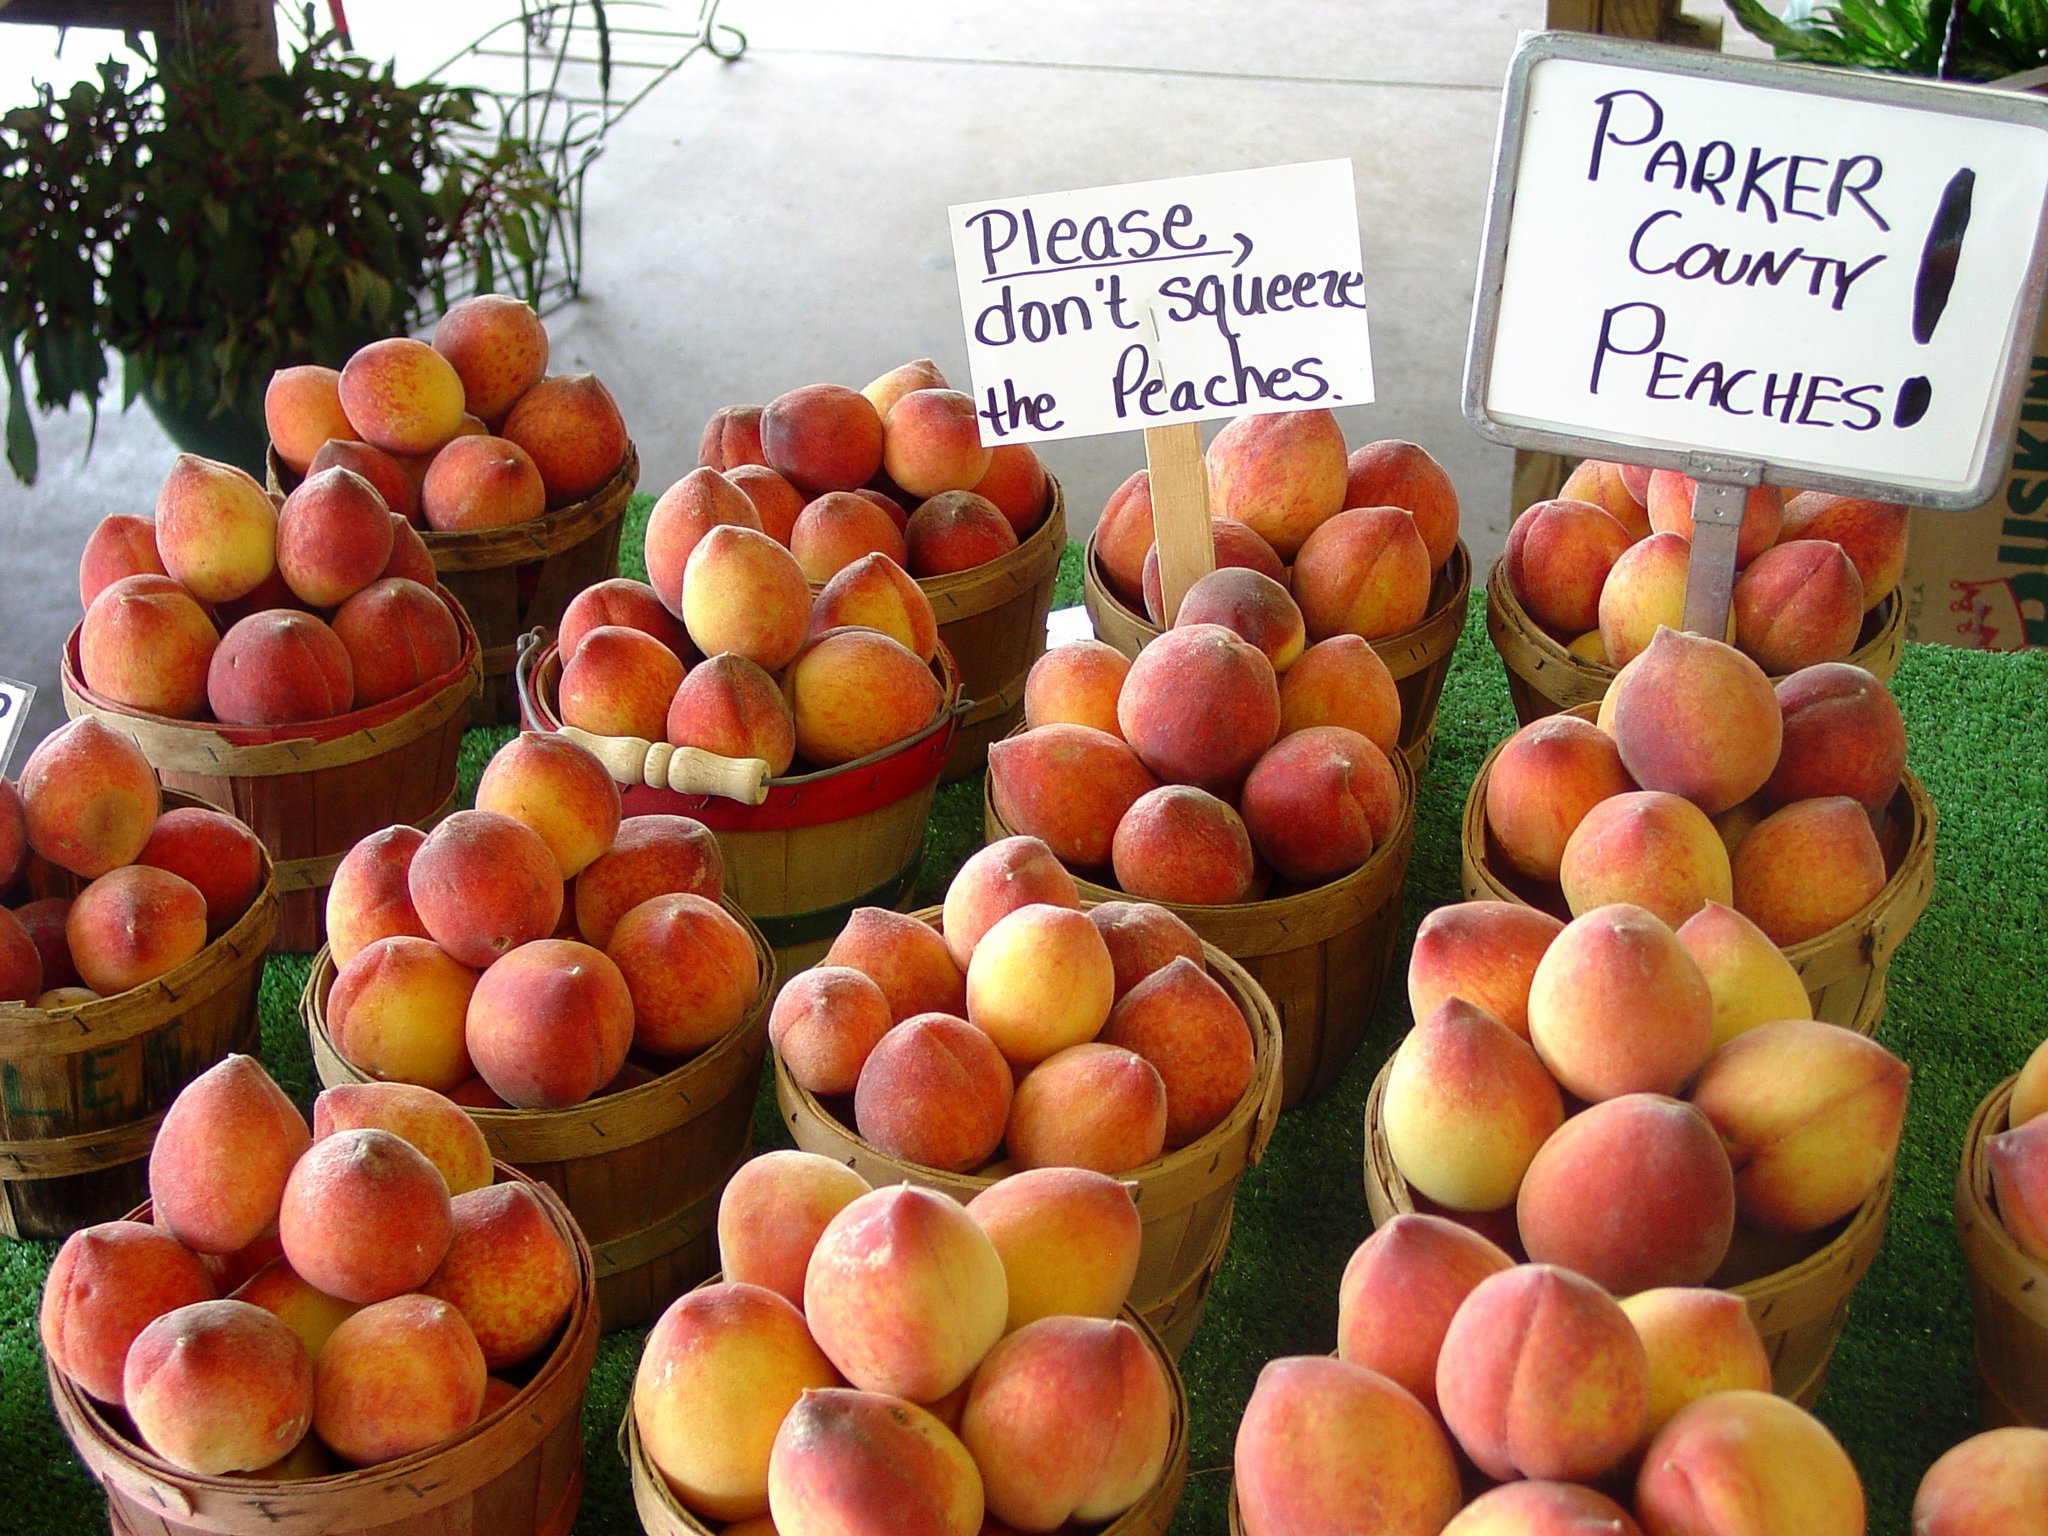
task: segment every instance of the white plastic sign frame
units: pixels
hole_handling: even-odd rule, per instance
[[[1488,441],[1667,468],[1721,484],[1775,483],[1957,511],[1982,503],[1995,489],[2020,408],[2048,263],[2048,101],[2006,92],[1744,58],[1561,31],[1525,37],[1508,69],[1466,366],[1464,414]]]

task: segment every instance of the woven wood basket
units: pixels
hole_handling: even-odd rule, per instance
[[[2016,1079],[2008,1079],[1995,1088],[1975,1110],[1964,1140],[1954,1199],[1955,1218],[1969,1286],[1973,1323],[1976,1393],[1980,1422],[1986,1428],[2019,1425],[2048,1428],[2048,1268],[2021,1249],[1998,1217],[1985,1147],[1986,1140],[2008,1128],[2010,1098]]]
[[[129,709],[88,690],[79,669],[78,628],[73,629],[62,656],[60,682],[68,716],[92,715],[136,740],[163,784],[242,819],[271,854],[281,906],[273,947],[284,952],[311,952],[324,940],[326,890],[342,857],[368,834],[400,822],[428,828],[455,808],[457,755],[480,674],[477,637],[459,605],[444,588],[439,594],[455,616],[463,644],[462,658],[451,671],[391,700],[322,721],[268,728],[182,721]]]
[[[751,1150],[751,1123],[776,976],[773,956],[758,930],[729,898],[723,904],[746,928],[756,949],[762,980],[748,1016],[712,1046],[678,1064],[637,1056],[633,1059],[655,1073],[649,1080],[564,1110],[467,1109],[495,1156],[556,1191],[590,1243],[598,1307],[606,1331],[649,1323],[673,1298],[715,1270],[715,1215],[725,1184]],[[316,1071],[323,1086],[372,1080],[339,1056],[328,1032],[324,1008],[336,971],[326,949],[317,956],[300,1004]]]
[[[106,1494],[113,1536],[377,1536],[568,1536],[583,1489],[582,1407],[598,1343],[598,1313],[590,1251],[575,1223],[550,1189],[530,1184],[550,1222],[575,1255],[581,1282],[559,1339],[538,1366],[520,1368],[520,1391],[498,1411],[436,1447],[374,1466],[316,1478],[277,1482],[187,1473],[160,1459],[128,1434],[125,1415],[94,1401],[53,1366],[45,1365],[52,1403],[76,1454]],[[498,1163],[496,1182],[529,1182],[517,1170]],[[127,1215],[145,1224],[151,1217],[146,1204]]]
[[[1398,742],[1411,770],[1419,775],[1428,758],[1435,730],[1437,707],[1468,609],[1471,567],[1469,552],[1461,540],[1443,567],[1434,576],[1427,612],[1421,623],[1391,636],[1369,642],[1391,672],[1401,704],[1402,719]],[[1131,658],[1161,631],[1143,615],[1132,610],[1118,597],[1099,566],[1092,533],[1086,547],[1083,571],[1084,603],[1097,637]]]
[[[1135,1328],[1163,1367],[1171,1389],[1171,1423],[1166,1461],[1159,1478],[1131,1509],[1104,1525],[1093,1528],[1096,1536],[1165,1536],[1182,1497],[1188,1469],[1189,1405],[1185,1384],[1175,1362],[1176,1351],[1164,1342],[1145,1316],[1127,1307],[1121,1317]],[[617,1434],[620,1453],[628,1468],[635,1507],[647,1536],[717,1536],[719,1527],[685,1509],[643,1451],[630,1401]]]
[[[713,832],[724,860],[726,892],[764,932],[785,978],[820,958],[857,906],[902,907],[911,899],[922,864],[924,835],[932,800],[964,709],[960,680],[949,652],[942,644],[933,665],[945,695],[941,709],[919,735],[837,768],[770,779],[765,801],[755,806],[714,794],[687,794],[642,783],[622,783],[625,814],[679,814],[694,817]],[[523,653],[518,673],[525,729],[560,731],[556,702],[562,664],[553,642],[535,643]]]
[[[280,920],[276,883],[266,856],[264,886],[241,917],[191,959],[151,982],[99,1000],[51,1011],[0,1001],[0,1234],[17,1239],[59,1239],[87,1225],[118,1218],[145,1197],[148,1155],[163,1115],[183,1086],[231,1053],[258,1054],[258,998],[263,960]],[[49,870],[37,895],[67,895],[82,882]],[[173,791],[164,796],[165,810],[201,802]]]
[[[471,709],[469,724],[484,726],[513,723],[519,718],[515,671],[521,637],[536,626],[555,630],[568,603],[585,588],[616,575],[624,512],[638,482],[637,450],[629,443],[624,461],[609,482],[587,498],[554,510],[531,522],[465,533],[418,529],[442,582],[469,616],[481,648],[482,683]],[[268,449],[268,488],[277,493],[289,492],[300,480]]]
[[[1518,722],[1523,723],[1584,704],[1600,702],[1618,669],[1576,656],[1536,624],[1512,593],[1497,561],[1486,583],[1486,624],[1489,637],[1502,660]],[[1857,645],[1847,659],[1887,682],[1898,668],[1905,641],[1904,606],[1896,590],[1866,614]]]
[[[1782,950],[1807,988],[1816,1018],[1872,1036],[1883,1016],[1889,960],[1929,904],[1933,889],[1936,812],[1920,781],[1908,770],[1886,813],[1888,832],[1879,841],[1887,850],[1889,879],[1867,906],[1835,928]],[[1571,918],[1559,888],[1528,881],[1508,870],[1492,840],[1485,818],[1486,784],[1503,741],[1483,761],[1468,794],[1461,825],[1462,886],[1467,899],[1509,901],[1543,909],[1564,920]],[[1598,705],[1577,705],[1569,712],[1591,720]]]
[[[1738,1226],[1735,1247],[1709,1284],[1731,1291],[1745,1302],[1771,1360],[1774,1392],[1808,1408],[1819,1395],[1832,1354],[1847,1319],[1851,1293],[1876,1257],[1884,1238],[1892,1184],[1891,1176],[1849,1218],[1803,1240],[1761,1236],[1745,1244],[1746,1231]],[[1375,1227],[1415,1207],[1410,1189],[1396,1167],[1385,1136],[1382,1108],[1390,1062],[1376,1077],[1367,1099],[1364,1179],[1368,1209]],[[1761,1264],[1778,1266],[1758,1273]]]
[[[1396,828],[1359,869],[1332,882],[1305,890],[1240,903],[1216,905],[1158,904],[1182,918],[1201,938],[1242,965],[1279,1013],[1284,1046],[1282,1108],[1294,1108],[1320,1095],[1336,1080],[1361,1043],[1393,966],[1401,919],[1401,896],[1413,839],[1415,780],[1402,752],[1389,757],[1402,791]],[[1076,874],[1075,881],[1085,903],[1128,899],[1122,891]],[[996,810],[991,790],[984,789],[985,835],[992,841],[1015,834]]]
[[[1247,971],[1214,945],[1204,945],[1207,967],[1244,1013],[1254,1041],[1255,1067],[1251,1085],[1228,1117],[1203,1137],[1125,1174],[1141,1219],[1141,1252],[1129,1302],[1176,1357],[1192,1337],[1226,1246],[1238,1178],[1262,1157],[1279,1111],[1283,1048],[1280,1025],[1270,1002]],[[774,1085],[782,1116],[798,1147],[847,1163],[875,1187],[904,1182],[935,1189],[965,1203],[1012,1169],[1005,1163],[979,1173],[953,1174],[898,1159],[860,1137],[852,1128],[845,1101],[824,1102],[796,1083],[776,1056]],[[914,915],[936,928],[940,926],[941,908],[925,908]]]

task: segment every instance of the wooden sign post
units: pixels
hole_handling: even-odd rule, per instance
[[[1685,627],[1718,637],[1724,634],[1746,489],[1763,482],[1960,511],[1984,500],[2000,476],[1995,446],[2011,441],[2048,263],[2048,102],[2009,93],[1747,59],[1569,33],[1528,37],[1509,66],[1465,379],[1465,414],[1488,440],[1678,470],[1697,481]]]
[[[1201,420],[1370,402],[1373,384],[1351,163],[1341,160],[997,200],[949,209],[969,357],[984,443],[1038,442],[1143,429],[1166,620],[1170,623],[1188,587],[1214,567],[1207,478],[1199,429]]]

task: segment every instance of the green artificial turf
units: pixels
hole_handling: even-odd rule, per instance
[[[1939,813],[1934,901],[1891,964],[1889,1010],[1878,1037],[1913,1065],[1914,1083],[1885,1248],[1859,1290],[1818,1411],[1851,1452],[1869,1491],[1874,1536],[1904,1536],[1912,1493],[1927,1463],[1972,1430],[1969,1310],[1949,1207],[1961,1138],[1972,1108],[2048,1031],[2048,969],[2040,965],[2048,826],[2048,653],[2005,657],[1911,645],[1893,685],[1909,724],[1911,766],[1926,784]],[[1363,1102],[1373,1074],[1408,1023],[1398,969],[1357,1058],[1323,1100],[1283,1115],[1264,1161],[1241,1181],[1230,1251],[1182,1367],[1194,1407],[1190,1477],[1175,1536],[1221,1533],[1234,1428],[1261,1364],[1274,1356],[1333,1348],[1338,1279],[1348,1255],[1369,1230],[1362,1188]],[[51,1244],[0,1244],[0,1531],[57,1536],[105,1528],[98,1493],[73,1462],[50,1414],[34,1332],[37,1294]],[[1499,663],[1486,641],[1477,591],[1440,708],[1435,754],[1421,780],[1414,849],[1404,900],[1403,952],[1414,923],[1434,906],[1459,899],[1459,812],[1480,759],[1514,724]],[[578,1533],[630,1531],[635,1520],[615,1441],[642,1335],[629,1331],[603,1339],[585,1410],[588,1480]],[[271,960],[262,995],[265,1062],[302,1105],[314,1088],[295,1009],[307,962],[290,956]],[[935,802],[919,899],[934,902],[961,859],[981,841],[980,777],[941,790]],[[466,793],[503,731],[472,733],[463,757]],[[756,1126],[761,1145],[786,1144],[765,1084]],[[1069,549],[1056,601],[1078,601],[1078,551]],[[643,497],[629,527],[622,567],[636,568]]]

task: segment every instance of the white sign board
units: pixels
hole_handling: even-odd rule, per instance
[[[1551,33],[1526,42],[1511,66],[1466,407],[1496,440],[1532,443],[1532,433],[1769,466],[1766,478],[1783,483],[1893,486],[1933,505],[1981,501],[2010,427],[2016,362],[2034,333],[2048,193],[2048,101]]]
[[[37,692],[35,685],[0,676],[0,777],[5,775],[16,746],[26,725],[30,707]]]
[[[1374,387],[1351,162],[1338,160],[988,201],[949,209],[969,360],[985,443],[1042,442],[1234,416],[1369,402]]]

